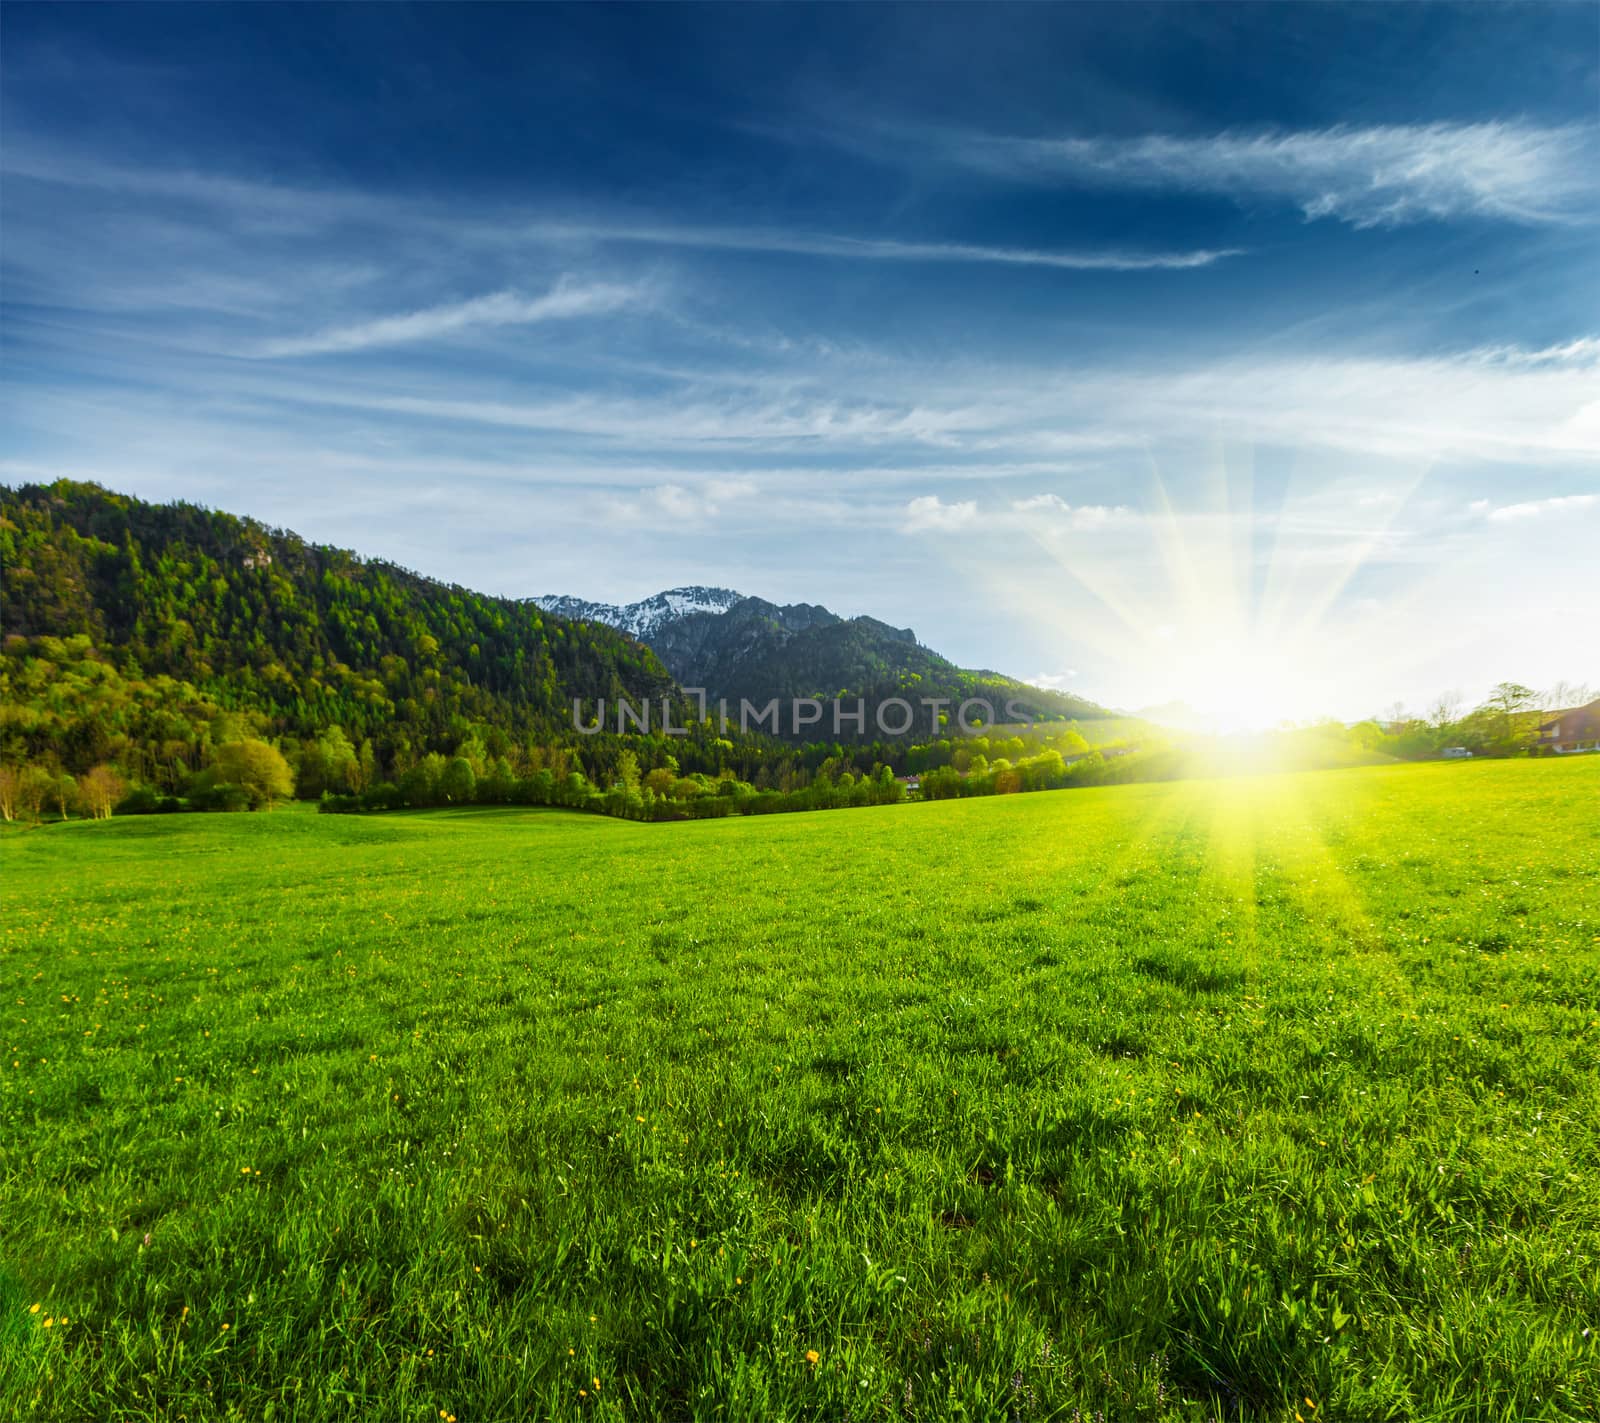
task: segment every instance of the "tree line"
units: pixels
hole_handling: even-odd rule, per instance
[[[0,811],[5,820],[181,810],[254,810],[294,796],[346,810],[489,802],[563,805],[647,819],[886,803],[907,794],[899,777],[916,776],[930,800],[1193,772],[1195,753],[1179,753],[1150,727],[1137,732],[1139,743],[1091,747],[1078,724],[1058,720],[957,735],[945,724],[928,740],[819,741],[800,745],[718,727],[677,691],[653,652],[604,625],[568,622],[525,603],[487,597],[195,505],[152,506],[87,484],[61,481],[0,492]],[[1478,754],[1512,754],[1527,745],[1544,711],[1592,699],[1587,689],[1562,685],[1543,695],[1503,682],[1483,705],[1464,712],[1457,697],[1441,697],[1428,711],[1315,729],[1319,744],[1334,739],[1371,754],[1418,758],[1457,744]],[[679,735],[577,735],[570,722],[573,699],[673,697]]]
[[[1452,691],[1437,695],[1424,712],[1412,713],[1401,703],[1348,729],[1351,739],[1365,748],[1409,760],[1435,756],[1448,747],[1459,747],[1476,755],[1503,756],[1524,752],[1534,745],[1540,725],[1557,712],[1589,704],[1600,694],[1589,684],[1561,681],[1541,691],[1515,681],[1498,682],[1483,703],[1468,709],[1460,692]]]

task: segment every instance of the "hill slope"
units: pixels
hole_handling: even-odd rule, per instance
[[[0,490],[0,629],[6,637],[4,750],[25,757],[67,745],[71,762],[92,761],[106,755],[106,717],[51,720],[46,682],[138,685],[147,705],[135,736],[157,737],[164,715],[176,740],[192,734],[195,720],[228,711],[257,715],[273,733],[307,736],[337,724],[354,740],[371,737],[384,764],[425,750],[448,750],[469,734],[494,742],[534,737],[569,738],[572,698],[663,696],[675,688],[655,654],[604,624],[571,622],[519,601],[489,597],[240,518],[182,503],[157,507],[89,484],[65,482]],[[66,648],[38,639],[75,639]]]

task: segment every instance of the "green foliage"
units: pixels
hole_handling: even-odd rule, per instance
[[[218,747],[212,761],[211,771],[218,783],[240,787],[252,808],[263,806],[270,808],[275,801],[289,799],[294,793],[293,775],[282,754],[268,743],[253,738],[225,743]]]
[[[946,726],[954,709],[968,697],[989,702],[995,718],[1004,720],[1009,700],[1030,720],[1059,722],[1072,717],[1099,718],[1110,714],[1082,698],[1032,687],[993,672],[963,670],[919,643],[909,629],[897,629],[870,617],[841,619],[820,607],[801,605],[783,607],[749,597],[720,614],[696,613],[662,626],[650,641],[682,685],[706,688],[711,705],[726,698],[731,722],[738,723],[741,698],[760,708],[777,696],[786,713],[791,700],[801,698],[844,702],[839,728],[833,728],[831,704],[816,729],[795,733],[792,719],[780,722],[781,737],[796,742],[819,731],[848,743],[869,741],[881,736],[872,724],[876,708],[893,697],[909,701],[916,714],[915,726],[926,731],[933,709],[919,705],[923,698],[948,704],[937,716]],[[864,727],[845,719],[859,698],[865,705]],[[982,712],[973,708],[968,719],[982,720]]]
[[[152,506],[87,484],[62,481],[0,492],[0,622],[8,633],[0,668],[0,759],[35,760],[52,751],[74,773],[113,759],[134,779],[161,785],[181,742],[186,774],[204,765],[206,743],[250,734],[318,741],[336,727],[351,746],[371,741],[374,764],[399,771],[426,751],[453,752],[477,725],[516,741],[568,739],[573,698],[662,696],[674,688],[654,654],[605,626],[568,624],[521,603],[480,595],[239,518],[186,504]],[[224,710],[242,720],[233,737],[210,737],[207,726]],[[320,789],[350,789],[349,773],[317,768]]]
[[[0,890],[0,1182],[0,1417],[290,1420],[632,1418],[1189,1420],[1592,1419],[1600,1415],[1600,1177],[1600,844],[1592,832],[1600,759],[1357,769],[704,825],[644,826],[516,808],[364,819],[289,814],[77,822],[6,834]]]
[[[466,804],[475,800],[477,789],[477,779],[471,763],[466,757],[457,756],[447,763],[440,775],[438,785],[438,794],[447,803]]]
[[[1349,739],[1365,748],[1407,759],[1424,759],[1437,756],[1446,747],[1462,747],[1476,756],[1506,756],[1526,751],[1536,736],[1538,726],[1547,714],[1539,709],[1540,695],[1519,683],[1501,682],[1483,704],[1464,715],[1433,719],[1407,718],[1384,724],[1369,720],[1348,728]]]
[[[976,737],[952,733],[947,710],[930,740],[907,742],[818,725],[832,740],[800,745],[720,729],[715,716],[695,722],[682,699],[672,719],[688,736],[580,734],[571,726],[572,704],[669,696],[674,687],[655,654],[600,624],[567,622],[528,605],[483,596],[192,505],[153,506],[65,480],[0,493],[0,623],[0,819],[40,819],[47,804],[95,815],[174,808],[238,809],[272,804],[293,775],[299,795],[341,810],[484,803],[558,804],[636,819],[671,819],[881,804],[902,794],[882,768],[923,775],[926,798],[952,798],[1268,767],[1431,755],[1448,743],[1495,755],[1522,749],[1538,720],[1528,688],[1503,682],[1489,703],[1460,721],[1314,729],[1292,747],[1280,737],[1270,758],[1220,745],[1171,746],[1153,729],[1071,697],[1027,689],[993,673],[960,670],[885,623],[745,600],[720,619],[686,618],[672,634],[701,650],[722,638],[716,664],[729,694],[887,700],[988,698],[1000,719],[1015,698],[1039,723],[985,726]],[[225,747],[253,744],[286,761],[282,769],[217,767]]]

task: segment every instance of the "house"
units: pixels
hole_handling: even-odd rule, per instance
[[[1539,727],[1537,736],[1531,747],[1534,754],[1564,754],[1600,751],[1600,698],[1584,706],[1560,711]]]
[[[1470,758],[1473,754],[1470,749],[1458,746],[1441,748],[1440,756],[1445,759],[1459,759]]]
[[[904,789],[908,798],[917,798],[920,794],[920,777],[914,774],[896,777]]]

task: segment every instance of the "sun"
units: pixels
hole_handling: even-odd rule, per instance
[[[1338,519],[1330,527],[1326,490],[1287,482],[1264,501],[1256,500],[1255,451],[1220,449],[1185,472],[1186,504],[1175,508],[1153,463],[1143,504],[1110,530],[1067,531],[1043,517],[1027,525],[1028,536],[1061,580],[1057,596],[1045,596],[1013,565],[984,568],[997,604],[1011,608],[1076,657],[1086,653],[1121,685],[1117,704],[1172,728],[1225,734],[1259,732],[1291,724],[1308,725],[1350,710],[1353,696],[1373,681],[1371,621],[1383,605],[1369,595],[1353,605],[1351,592],[1384,550],[1389,527],[1427,473],[1424,466],[1396,473],[1381,499],[1340,498]]]
[[[1224,638],[1186,637],[1182,646],[1174,648],[1167,665],[1174,684],[1184,689],[1184,699],[1213,730],[1225,734],[1259,732],[1315,715],[1319,679],[1300,666],[1298,650],[1260,637]]]

